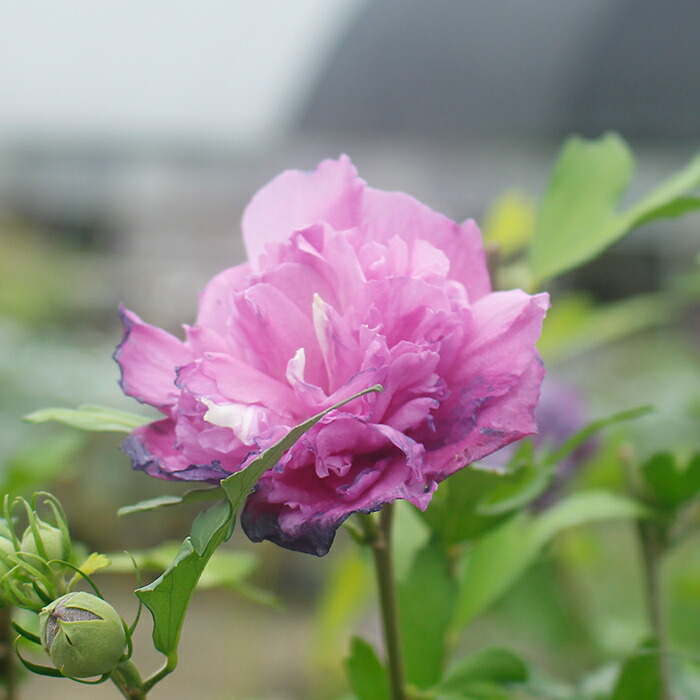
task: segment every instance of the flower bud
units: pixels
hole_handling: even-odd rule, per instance
[[[110,673],[118,664],[124,652],[126,641],[125,631],[121,618],[110,604],[93,594],[84,592],[68,593],[56,600],[42,610],[39,617],[41,642],[54,664],[64,675],[75,678],[84,678]]]
[[[37,523],[39,536],[43,545],[47,560],[66,560],[70,555],[69,549],[66,544],[63,534],[60,529],[41,520],[37,519]],[[27,527],[22,537],[20,547],[21,551],[41,556],[32,527]]]

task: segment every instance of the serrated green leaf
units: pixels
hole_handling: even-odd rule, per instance
[[[504,648],[491,648],[481,650],[455,663],[447,673],[436,689],[440,692],[450,692],[467,691],[473,684],[481,682],[489,682],[501,685],[527,682],[529,674],[527,667],[520,657]]]
[[[404,655],[406,681],[423,689],[431,687],[438,681],[442,673],[447,644],[446,635],[452,621],[457,595],[457,581],[452,575],[449,561],[444,548],[438,540],[434,539],[417,552],[409,575],[397,585],[402,646]]]
[[[32,413],[24,417],[26,421],[34,423],[56,422],[86,431],[107,432],[122,432],[129,433],[136,428],[152,421],[152,419],[125,411],[96,405],[84,405],[76,409],[70,409],[57,407],[43,409]]]
[[[569,138],[562,147],[541,205],[530,255],[530,266],[534,277],[540,281],[557,276],[591,259],[636,227],[664,217],[677,216],[697,208],[700,204],[699,198],[687,195],[700,185],[700,156],[696,156],[683,170],[668,179],[637,204],[621,214],[617,213],[618,202],[628,185],[634,170],[633,156],[628,146],[618,134],[608,133],[598,139],[589,141],[576,137]]]
[[[389,683],[386,670],[371,645],[359,637],[353,637],[351,644],[351,654],[346,663],[350,684],[358,700],[390,700]]]
[[[220,482],[232,506],[234,513],[238,511],[263,473],[277,464],[286,451],[292,447],[301,437],[318,423],[329,413],[366,394],[383,391],[382,385],[375,385],[346,399],[323,411],[290,430],[285,437],[269,448],[264,451],[243,470],[235,473]]]

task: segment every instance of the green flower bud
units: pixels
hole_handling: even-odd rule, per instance
[[[3,555],[10,555],[15,553],[14,543],[6,537],[0,536],[0,578],[3,576],[12,568],[9,563],[5,560]]]
[[[70,552],[66,545],[63,535],[60,529],[49,524],[41,520],[37,519],[39,535],[45,551],[47,560],[66,560],[70,556]],[[20,547],[21,551],[37,555],[41,554],[37,545],[34,533],[31,527],[27,527],[22,537]]]
[[[79,592],[67,594],[56,600],[42,610],[39,616],[41,642],[56,668],[68,677],[83,678],[111,673],[118,664],[124,652],[126,641],[125,631],[121,618],[110,604],[91,593]]]

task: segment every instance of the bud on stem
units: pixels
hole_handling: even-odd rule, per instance
[[[55,667],[66,676],[76,678],[85,678],[111,673],[119,663],[124,653],[126,642],[126,635],[122,620],[110,604],[93,594],[84,592],[66,594],[43,609],[40,614],[40,638]]]

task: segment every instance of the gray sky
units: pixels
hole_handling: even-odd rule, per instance
[[[239,144],[258,144],[285,131],[331,50],[338,35],[366,0],[0,0],[0,142],[22,137],[186,138],[221,140]]]

